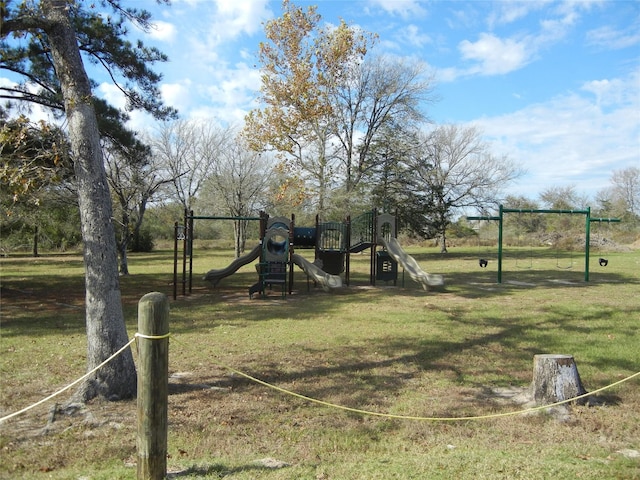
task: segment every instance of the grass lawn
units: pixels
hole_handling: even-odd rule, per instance
[[[214,288],[200,279],[208,269],[225,267],[233,258],[230,250],[199,249],[196,244],[192,295],[171,300],[169,431],[169,478],[228,479],[640,479],[640,382],[637,377],[598,394],[592,406],[571,406],[562,417],[549,411],[479,420],[408,420],[350,412],[315,403],[260,385],[230,370],[228,366],[286,390],[345,407],[402,416],[450,418],[507,413],[525,408],[523,397],[532,379],[533,356],[538,353],[573,354],[586,390],[593,391],[640,371],[640,250],[607,254],[608,267],[598,266],[599,252],[592,252],[590,282],[584,283],[584,261],[578,253],[557,258],[551,250],[506,250],[503,266],[503,283],[498,284],[495,257],[481,270],[476,249],[453,249],[444,256],[429,248],[408,248],[425,271],[445,275],[445,291],[425,292],[402,273],[397,285],[368,286],[369,252],[351,257],[351,286],[328,293],[308,287],[302,271],[296,267],[294,293],[282,300],[278,292],[250,301],[246,289],[257,280],[254,265],[247,265]],[[1,258],[2,310],[0,337],[0,417],[34,403],[81,376],[85,368],[84,289],[81,257],[69,255]],[[108,402],[96,400],[67,414],[52,415],[54,400],[0,425],[0,479],[128,479],[136,477],[136,401]],[[130,257],[130,276],[120,278],[129,335],[136,333],[137,300],[150,290],[172,295],[172,252],[163,251]],[[70,395],[63,394],[54,401],[63,406]]]

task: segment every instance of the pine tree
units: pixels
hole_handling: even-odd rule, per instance
[[[123,7],[119,0],[105,0],[97,3],[103,10],[99,11],[95,5],[75,0],[43,0],[17,3],[0,2],[0,68],[22,76],[23,82],[15,86],[0,87],[0,97],[15,102],[30,102],[39,104],[66,116],[68,132],[77,183],[84,251],[86,298],[87,366],[90,371],[128,342],[121,302],[115,234],[112,219],[112,209],[101,144],[101,132],[96,109],[108,110],[108,106],[92,97],[92,87],[96,84],[88,78],[83,62],[83,58],[106,69],[127,98],[127,109],[144,109],[159,118],[173,115],[173,111],[162,105],[157,85],[161,78],[148,67],[155,62],[167,60],[164,55],[139,43],[135,45],[126,40],[128,22],[134,22],[142,28],[150,28],[149,12]],[[136,394],[136,373],[130,349],[96,372],[83,386],[76,396],[83,401],[98,396],[110,399],[130,398]],[[127,117],[115,115],[113,135],[124,132],[122,121]],[[102,135],[110,135],[108,127],[103,124]],[[109,9],[114,16],[104,15],[104,10]]]

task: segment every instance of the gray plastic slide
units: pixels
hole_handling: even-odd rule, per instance
[[[261,253],[262,246],[258,243],[250,252],[243,256],[237,258],[228,266],[222,269],[211,270],[205,274],[204,279],[212,282],[215,287],[220,280],[236,272],[241,267],[259,258]]]
[[[293,262],[300,267],[303,271],[326,291],[333,289],[342,287],[342,280],[340,276],[329,274],[317,266],[298,254],[293,254],[291,258]]]
[[[406,253],[402,248],[396,238],[386,239],[382,238],[382,242],[384,246],[393,259],[401,265],[414,281],[421,284],[424,290],[428,290],[431,287],[444,287],[444,276],[437,274],[430,274],[423,271],[415,259]]]

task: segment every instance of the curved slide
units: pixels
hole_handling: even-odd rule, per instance
[[[228,266],[222,269],[211,270],[204,275],[204,279],[212,282],[215,287],[220,280],[236,272],[241,267],[259,258],[261,253],[262,246],[258,243],[250,252],[243,256],[237,258]]]
[[[423,271],[418,264],[416,260],[405,252],[400,245],[396,238],[384,239],[383,237],[382,242],[385,248],[394,260],[399,263],[415,282],[420,283],[425,291],[432,287],[444,287],[444,276],[437,274],[430,274]]]
[[[342,280],[340,276],[329,274],[317,266],[298,254],[293,254],[291,258],[293,262],[297,265],[310,277],[321,286],[324,291],[329,291],[333,289],[342,287]]]

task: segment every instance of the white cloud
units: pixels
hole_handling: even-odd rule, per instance
[[[241,34],[253,35],[262,29],[262,22],[268,19],[272,16],[268,0],[216,0],[217,11],[213,17],[213,22],[212,29],[218,30],[217,34],[221,39],[235,38]]]
[[[164,42],[171,42],[176,38],[177,30],[174,24],[159,20],[157,20],[152,22],[152,24],[148,34],[153,40]]]
[[[532,53],[526,42],[512,39],[502,39],[494,35],[485,33],[481,33],[479,39],[475,42],[471,42],[467,40],[461,41],[458,47],[462,55],[463,59],[477,62],[477,64],[469,70],[469,73],[477,73],[483,75],[491,75],[504,74],[518,69],[530,62]]]
[[[239,52],[246,56],[246,48],[235,45],[242,36],[252,36],[262,31],[263,23],[274,16],[269,8],[270,4],[268,0],[219,0],[206,2],[207,8],[203,8],[203,4],[195,2],[181,5],[183,9],[183,15],[187,15],[186,7],[192,5],[194,9],[188,13],[191,24],[187,23],[181,25],[180,29],[181,43],[187,45],[171,57],[181,58],[187,62],[186,68],[190,71],[210,74],[216,72],[225,61],[224,57],[230,54],[235,55]]]
[[[551,2],[549,11],[540,22],[540,31],[534,35],[533,42],[538,49],[557,43],[565,38],[579,25],[583,12],[587,11],[599,5],[599,2],[593,1],[576,1],[569,0],[561,2]]]
[[[243,122],[245,116],[254,105],[256,94],[260,86],[260,72],[241,62],[231,67],[220,61],[215,68],[211,68],[205,82],[200,78],[196,81],[190,78],[185,78],[175,82],[161,84],[160,89],[164,103],[177,109],[182,118],[206,118],[224,124],[239,124]],[[132,112],[130,125],[134,128],[139,129],[149,124],[149,116],[134,116]],[[118,92],[113,89],[111,85],[106,84],[100,91],[112,100],[119,101]]]
[[[112,83],[103,82],[96,88],[94,93],[102,98],[115,108],[125,111],[126,103],[126,97],[118,87]],[[135,131],[142,131],[147,130],[149,126],[155,122],[151,115],[143,111],[135,110],[128,113],[129,119],[127,123],[127,127]]]
[[[51,110],[43,106],[36,103],[26,102],[14,102],[8,111],[11,116],[16,115],[23,114],[33,121],[43,121],[54,124],[59,124],[61,120],[55,118]],[[4,77],[0,77],[0,87],[10,88],[14,88],[18,86],[17,82],[9,78]],[[39,90],[39,86],[27,83],[27,90],[32,93],[37,94]]]
[[[193,94],[192,83],[191,79],[185,79],[178,83],[165,83],[160,86],[161,94],[164,102],[167,106],[171,106],[181,111],[188,109],[192,103],[191,95]]]
[[[415,0],[370,0],[371,5],[381,8],[389,14],[398,16],[404,19],[408,19],[425,16],[427,12],[419,1]]]
[[[538,1],[534,2],[506,1],[497,3],[497,9],[489,14],[487,22],[491,28],[513,23],[519,20],[524,20],[531,14],[542,9],[546,9],[535,31],[526,23],[518,35],[502,38],[495,33],[480,33],[477,41],[463,40],[457,46],[464,60],[474,62],[471,67],[454,69],[449,69],[450,77],[454,72],[456,76],[471,75],[502,75],[519,69],[527,65],[537,58],[542,50],[551,46],[565,38],[578,22],[582,11],[590,9],[593,2],[560,2]]]
[[[192,111],[189,118],[196,119],[206,120],[209,122],[214,122],[222,127],[243,125],[247,111],[241,108],[218,106],[202,106]]]
[[[96,94],[97,94],[105,100],[111,105],[119,109],[124,110],[126,106],[126,97],[122,92],[115,84],[111,83],[104,82],[99,85],[96,90]]]
[[[404,42],[409,44],[418,48],[422,48],[433,43],[433,41],[429,35],[422,32],[419,27],[414,24],[410,24],[400,30],[399,35]]]
[[[514,187],[513,193],[534,197],[548,186],[575,185],[576,189],[592,197],[607,184],[613,170],[640,164],[640,118],[638,114],[640,103],[640,93],[637,88],[638,72],[625,78],[587,82],[582,91],[596,94],[596,98],[575,93],[569,93],[506,115],[482,118],[472,123],[481,127],[496,154],[506,154],[529,171],[529,175]],[[600,107],[604,102],[610,107],[606,110]]]
[[[240,106],[249,104],[254,98],[256,93],[259,89],[261,80],[259,71],[255,69],[251,69],[245,64],[240,63],[231,69],[220,71],[216,77],[215,81],[207,88],[207,93],[211,102],[228,106]]]
[[[619,30],[609,25],[588,31],[586,35],[588,44],[597,47],[609,50],[613,50],[631,47],[640,44],[640,26],[636,25],[634,29]]]
[[[6,78],[0,77],[0,87],[12,87],[16,85],[16,83]]]
[[[491,12],[487,20],[488,26],[492,29],[496,26],[509,24],[526,17],[528,15],[534,11],[544,8],[551,0],[521,1],[517,0],[515,1],[500,1],[495,4],[496,8],[495,10]]]
[[[436,83],[446,83],[455,81],[459,77],[463,76],[463,71],[457,68],[453,67],[447,68],[436,68]]]

